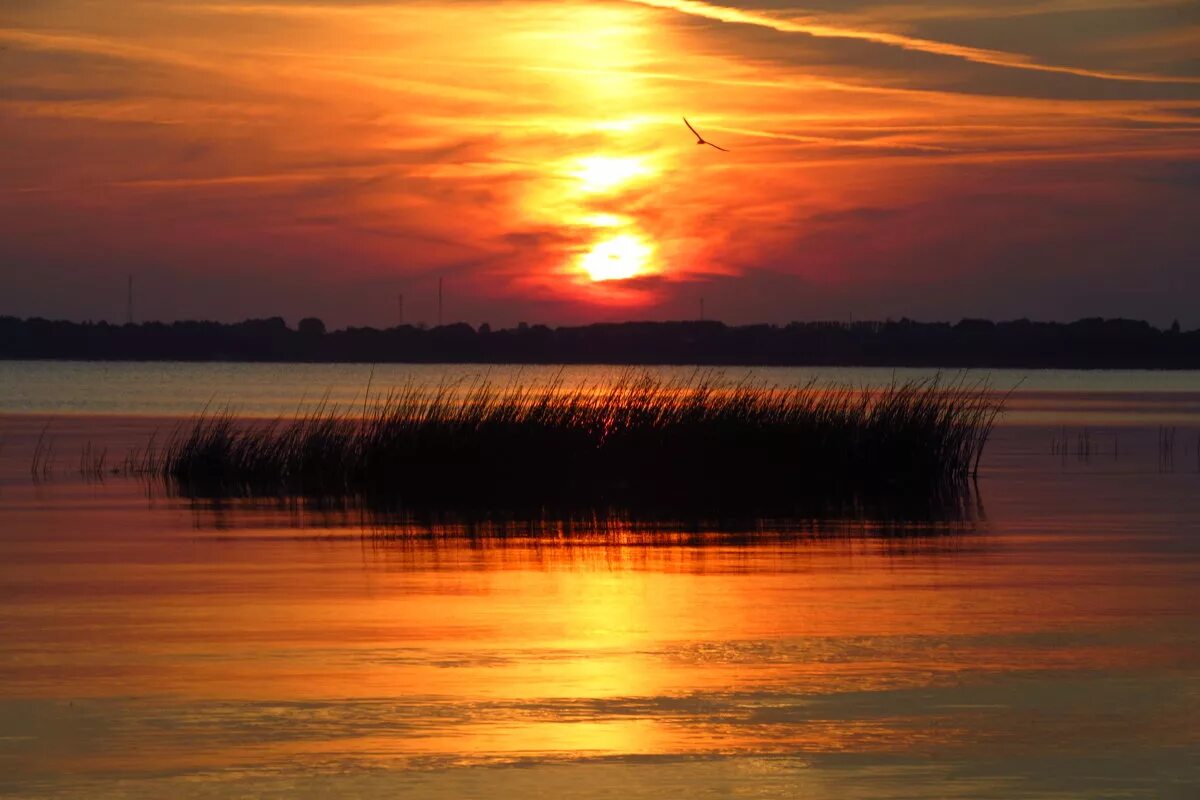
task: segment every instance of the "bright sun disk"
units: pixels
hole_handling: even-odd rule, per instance
[[[614,214],[606,213],[598,213],[585,216],[579,221],[583,224],[593,227],[608,228],[625,226],[630,223],[629,218]]]
[[[588,192],[606,192],[636,178],[649,174],[651,170],[639,158],[621,157],[594,156],[578,159],[575,167],[570,174],[581,182],[583,189]]]
[[[624,234],[600,242],[590,251],[582,256],[579,264],[593,282],[630,279],[648,272],[649,260],[654,249],[634,235]]]

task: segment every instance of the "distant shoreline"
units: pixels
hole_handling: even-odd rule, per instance
[[[12,357],[0,356],[0,363],[23,364],[42,362],[50,364],[86,364],[91,365],[114,364],[241,365],[279,366],[298,365],[360,366],[366,368],[379,365],[446,367],[543,367],[648,368],[694,368],[702,370],[758,369],[877,369],[951,371],[994,370],[1041,372],[1118,372],[1177,373],[1200,372],[1200,366],[1144,366],[1130,365],[1108,366],[1066,366],[1058,365],[982,364],[964,365],[896,363],[892,364],[810,363],[785,364],[771,363],[625,362],[583,361],[574,362],[492,361],[443,360],[439,361],[392,360],[367,361],[359,359],[339,360],[204,358],[96,358]]]
[[[234,323],[186,322],[118,325],[0,317],[0,360],[279,363],[365,363],[755,367],[857,367],[1188,370],[1200,368],[1200,330],[1160,329],[1141,321],[1093,318],[1070,323],[964,320],[954,324],[901,321],[843,323],[826,322],[733,326],[706,321],[605,323],[573,327],[526,325],[500,330],[459,323],[432,328],[401,326],[386,329],[360,328],[327,331],[322,321],[309,317],[292,329],[279,317]]]

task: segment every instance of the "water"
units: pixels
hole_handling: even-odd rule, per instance
[[[287,416],[324,400],[342,409],[357,408],[369,390],[372,396],[391,387],[488,380],[501,387],[513,382],[544,383],[560,378],[567,385],[608,381],[638,368],[610,366],[342,364],[249,364],[245,363],[0,361],[0,414],[80,414],[142,416],[188,416],[207,409],[228,407],[245,416],[263,417]],[[1010,392],[1008,423],[1077,424],[1200,424],[1200,371],[937,370],[918,368],[733,368],[655,367],[651,372],[669,379],[708,374],[787,386],[817,383],[858,387],[878,387],[900,382],[936,379],[988,384],[1000,392]]]
[[[626,517],[483,521],[453,515],[398,523],[360,508],[272,501],[191,501],[130,479],[85,481],[72,474],[83,441],[118,453],[207,403],[231,401],[248,414],[291,413],[305,393],[358,402],[371,369],[364,365],[0,364],[0,794],[21,797],[732,797],[795,798],[1195,797],[1200,789],[1200,463],[1200,373],[990,373],[994,385],[1022,384],[986,455],[976,493],[965,507],[933,519],[890,518],[647,521]],[[774,383],[815,379],[869,385],[891,380],[892,370],[754,370]],[[376,367],[372,385],[453,379],[481,368]],[[28,461],[38,438],[53,438],[56,468],[49,480],[32,481]],[[601,379],[613,371],[570,368],[563,377]],[[1175,429],[1173,453],[1158,446],[1161,426]],[[558,370],[523,368],[522,376],[544,379]]]

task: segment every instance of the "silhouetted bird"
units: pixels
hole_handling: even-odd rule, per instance
[[[705,140],[687,120],[685,116],[683,120],[688,128],[697,138],[696,145],[707,145],[724,152],[729,152],[728,150]]]

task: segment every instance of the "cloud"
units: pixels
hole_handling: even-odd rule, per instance
[[[762,27],[782,33],[804,34],[810,37],[860,40],[886,46],[932,54],[996,67],[1062,74],[1109,81],[1200,84],[1200,78],[1187,76],[1145,75],[1039,63],[1024,54],[966,46],[875,30],[848,28],[822,23],[817,18],[788,19],[695,0],[626,0],[638,4],[711,19],[726,23]]]
[[[837,224],[847,222],[876,222],[894,217],[903,212],[897,208],[859,207],[853,208],[825,211],[814,214],[807,219],[812,222]]]

